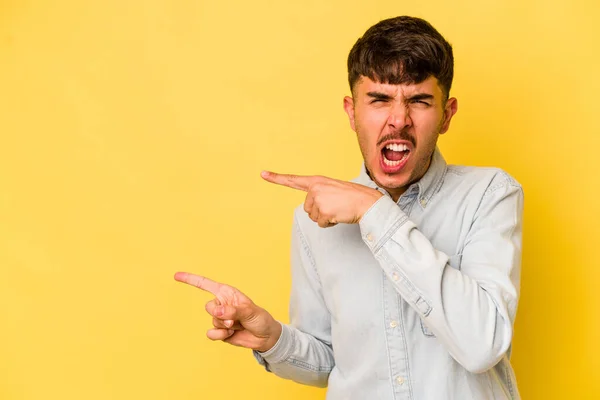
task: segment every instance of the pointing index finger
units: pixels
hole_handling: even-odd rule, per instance
[[[174,277],[177,281],[191,285],[196,287],[202,290],[207,291],[211,293],[216,296],[218,296],[219,288],[222,285],[205,277],[185,272],[177,272]]]
[[[299,190],[306,191],[310,190],[310,185],[314,182],[317,177],[311,176],[303,176],[287,174],[280,174],[268,171],[264,171],[260,174],[262,178],[269,182],[288,187]]]

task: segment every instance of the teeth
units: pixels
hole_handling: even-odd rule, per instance
[[[391,143],[393,144],[388,144],[385,148],[389,150],[400,152],[401,151],[408,151],[408,147],[406,145],[402,144]]]
[[[384,163],[387,165],[392,167],[396,166],[400,164],[402,160],[392,161],[391,161],[384,157]]]
[[[405,153],[401,159],[396,161],[388,160],[384,155],[383,159],[384,163],[388,166],[393,167],[397,166],[401,163],[408,157],[408,153]],[[388,148],[389,145],[385,147]],[[395,151],[397,150],[389,149]],[[402,145],[399,146],[402,147]]]

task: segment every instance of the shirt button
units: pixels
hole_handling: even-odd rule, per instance
[[[392,279],[395,281],[396,281],[400,278],[399,277],[397,273],[393,273],[392,275]]]
[[[403,385],[404,381],[404,378],[400,376],[396,378],[396,380],[399,385]]]
[[[366,235],[366,239],[370,242],[374,241],[373,240],[373,237],[370,233]]]
[[[390,324],[391,327],[394,328],[398,326],[398,322],[396,321],[391,321]]]
[[[425,198],[421,198],[420,201],[420,203],[424,208],[427,204],[427,200]]]

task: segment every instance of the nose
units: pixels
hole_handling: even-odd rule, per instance
[[[398,130],[399,131],[411,126],[412,122],[410,115],[408,106],[401,104],[394,104],[390,109],[390,111],[387,122],[388,126],[394,130]]]

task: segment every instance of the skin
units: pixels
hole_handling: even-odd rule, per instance
[[[178,281],[198,288],[212,294],[215,298],[207,303],[205,309],[213,318],[213,328],[207,331],[207,337],[213,341],[221,340],[230,344],[264,352],[274,346],[281,333],[281,326],[267,311],[253,303],[250,299],[237,289],[230,286],[216,282],[204,277],[184,272],[177,272],[174,278]]]
[[[454,97],[444,101],[443,93],[435,77],[430,77],[419,84],[386,84],[373,81],[366,77],[362,77],[353,87],[353,97],[344,97],[344,109],[348,115],[351,127],[356,133],[362,155],[371,179],[388,192],[394,201],[398,200],[411,183],[419,180],[428,169],[439,135],[447,132],[451,120],[457,110],[457,101]],[[184,272],[177,272],[174,279],[210,293],[215,297],[206,304],[206,310],[213,318],[213,328],[206,333],[210,340],[220,340],[230,344],[264,352],[272,348],[281,335],[281,325],[264,309],[255,304],[245,295],[234,287],[216,282],[204,277]],[[340,223],[354,224],[359,222],[367,210],[383,196],[379,191],[355,183],[342,181],[322,176],[303,176],[273,173],[264,171],[260,174],[265,181],[306,192],[304,208],[310,218],[323,228],[330,227]],[[410,150],[406,163],[399,171],[389,173],[384,170],[381,161],[383,147],[390,143],[405,143]]]
[[[354,85],[354,97],[344,97],[344,108],[349,118],[352,129],[356,132],[360,149],[367,169],[373,181],[386,190],[396,202],[412,182],[419,180],[427,170],[439,136],[447,131],[451,120],[457,110],[457,99],[451,98],[444,102],[443,93],[435,77],[432,76],[419,84],[395,85],[376,82],[364,76]],[[384,172],[380,165],[381,152],[384,144],[406,142],[411,147],[407,164],[399,173],[389,174]]]

